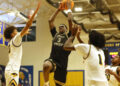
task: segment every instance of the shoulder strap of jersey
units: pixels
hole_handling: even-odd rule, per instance
[[[89,45],[89,51],[86,57],[83,57],[84,61],[85,60],[89,57],[91,49],[91,45]]]

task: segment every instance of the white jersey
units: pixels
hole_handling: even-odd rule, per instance
[[[5,70],[10,70],[12,71],[10,72],[15,71],[18,73],[20,68],[22,56],[22,45],[21,44],[22,40],[22,36],[21,38],[20,33],[16,33],[18,34],[13,38],[11,40],[8,45],[9,47],[9,60]]]
[[[89,57],[86,59],[87,75],[87,79],[89,82],[89,80],[101,82],[107,82],[107,80],[105,74],[105,58],[103,50],[101,49],[98,50],[95,46],[87,44],[78,44],[74,46],[77,51],[84,57],[88,57],[87,56]],[[88,55],[89,52],[89,56]]]
[[[106,75],[106,76],[108,80],[109,86],[119,86],[119,82],[117,80],[113,75],[107,74]],[[104,69],[109,69],[116,73],[117,73],[117,70],[118,66],[108,66]]]

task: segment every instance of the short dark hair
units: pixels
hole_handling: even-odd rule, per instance
[[[106,41],[105,40],[105,36],[101,33],[98,32],[94,30],[92,30],[91,32],[90,30],[89,36],[89,40],[90,44],[92,44],[97,47],[99,48],[103,48],[105,45]]]
[[[66,29],[68,29],[66,25],[64,24],[60,24],[60,26],[65,26]]]
[[[17,28],[13,26],[11,26],[7,27],[4,31],[4,35],[5,39],[11,39],[12,38],[11,35],[16,28],[17,30]]]

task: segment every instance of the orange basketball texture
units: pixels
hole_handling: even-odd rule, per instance
[[[74,3],[73,0],[63,0],[61,3],[61,10],[65,10],[72,9],[74,7]]]

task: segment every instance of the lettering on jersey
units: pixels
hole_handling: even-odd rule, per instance
[[[63,46],[63,43],[54,43],[54,45],[59,46]]]
[[[110,80],[110,74],[105,74],[108,81]]]
[[[65,38],[65,36],[63,35],[57,35],[57,38]]]

